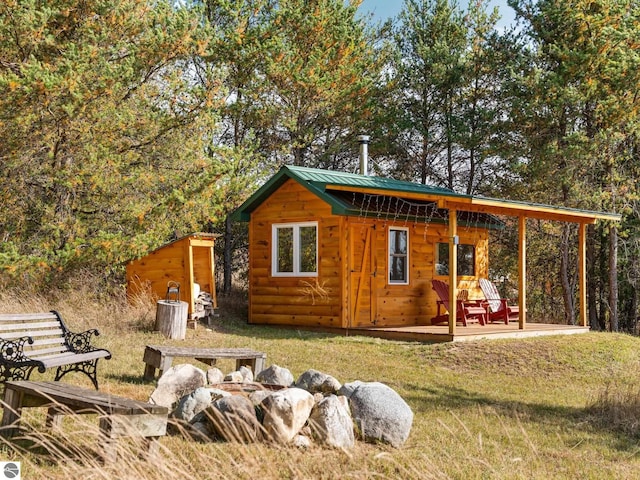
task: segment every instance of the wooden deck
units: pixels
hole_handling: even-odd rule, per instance
[[[554,335],[565,335],[586,333],[590,331],[589,327],[551,324],[527,323],[525,330],[520,330],[517,323],[510,323],[509,325],[499,324],[457,326],[455,335],[449,335],[448,325],[438,326],[420,326],[353,329],[346,331],[346,335],[359,335],[398,340],[424,342],[428,343],[437,342],[454,342],[471,341],[483,339],[497,339],[520,338]]]
[[[552,324],[527,323],[525,330],[520,330],[517,323],[511,323],[507,325],[497,323],[485,325],[456,326],[456,335],[450,336],[447,325],[439,326],[428,325],[424,326],[343,329],[316,327],[271,325],[272,327],[321,332],[349,336],[366,336],[394,340],[430,343],[471,341],[483,339],[504,339],[527,338],[540,336],[582,334],[590,331],[589,327]]]

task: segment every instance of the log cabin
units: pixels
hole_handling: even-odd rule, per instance
[[[489,231],[505,227],[497,216],[509,215],[519,217],[519,328],[524,330],[526,321],[526,218],[535,218],[579,223],[580,320],[586,326],[585,226],[598,220],[619,221],[620,215],[460,194],[448,189],[373,176],[290,166],[284,166],[233,213],[234,220],[249,222],[249,323],[338,330],[429,325],[437,310],[437,297],[431,286],[431,279],[440,279],[453,286],[449,291],[451,305],[455,305],[459,289],[468,290],[469,298],[480,297],[478,279],[489,275]],[[456,307],[449,314],[449,334],[454,335],[456,327]]]

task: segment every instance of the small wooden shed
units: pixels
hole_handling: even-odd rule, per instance
[[[579,223],[579,237],[581,325],[586,325],[585,226],[599,219],[619,221],[619,215],[459,194],[448,189],[385,178],[285,165],[234,212],[233,219],[249,222],[249,322],[330,329],[426,326],[437,313],[437,297],[431,286],[431,279],[444,280],[450,287],[449,331],[453,336],[456,326],[455,300],[458,289],[468,290],[469,298],[481,298],[478,280],[489,274],[489,230],[504,228],[504,223],[494,215],[518,216],[520,329],[524,329],[526,320],[526,218],[532,218]]]
[[[215,263],[214,250],[216,234],[202,233],[193,233],[163,246],[153,251],[141,258],[130,261],[126,267],[127,294],[130,298],[136,295],[150,290],[156,299],[162,299],[166,297],[169,282],[176,282],[180,285],[179,294],[179,300],[188,302],[188,312],[191,319],[198,318],[203,315],[203,310],[197,307],[199,294],[203,292],[209,294],[212,302],[211,308],[217,308],[217,301],[215,287]]]

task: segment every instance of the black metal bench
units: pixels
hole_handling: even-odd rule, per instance
[[[86,374],[91,380],[96,390],[98,389],[97,374],[97,363],[100,358],[111,359],[111,354],[108,350],[95,348],[91,344],[91,338],[100,334],[95,328],[79,333],[70,332],[57,311],[20,314],[0,314],[0,382],[5,383],[10,380],[28,380],[34,368],[43,374],[47,369],[57,367],[55,382],[68,373],[76,371]]]

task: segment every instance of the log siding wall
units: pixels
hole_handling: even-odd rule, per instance
[[[435,247],[438,242],[448,242],[447,225],[433,223],[429,224],[332,215],[330,206],[295,181],[289,180],[252,212],[250,223],[250,263],[249,322],[257,324],[275,324],[335,328],[345,328],[426,325],[436,313],[436,296],[431,287],[431,280],[435,274]],[[271,272],[271,255],[272,224],[293,222],[318,221],[318,277],[272,277]],[[388,284],[388,229],[393,226],[407,228],[409,233],[409,285]],[[471,298],[478,298],[481,293],[477,285],[477,277],[488,275],[488,233],[486,229],[460,228],[460,243],[476,245],[476,277],[461,277],[459,287],[469,289]],[[365,245],[369,246],[371,252],[364,254]],[[364,280],[363,286],[359,288],[361,276]],[[367,230],[372,231],[367,243]],[[362,268],[363,258],[367,264]]]

